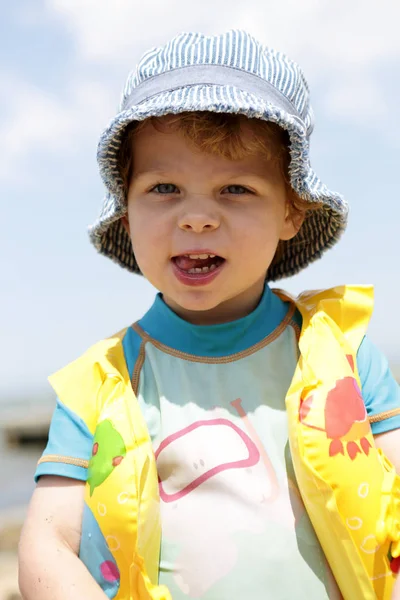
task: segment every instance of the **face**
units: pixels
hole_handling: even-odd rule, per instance
[[[285,184],[278,168],[261,156],[249,156],[235,161],[201,152],[178,132],[171,128],[167,121],[161,131],[148,122],[133,140],[133,170],[128,191],[128,211],[124,224],[131,238],[135,257],[143,274],[163,295],[164,300],[178,315],[191,322],[201,324],[219,323],[243,317],[255,308],[262,294],[267,270],[274,256],[279,240],[288,240],[296,234],[301,224],[294,222],[288,207]],[[252,133],[250,128],[243,133],[244,143]]]

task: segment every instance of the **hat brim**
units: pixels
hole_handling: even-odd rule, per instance
[[[131,241],[121,221],[127,209],[123,181],[118,168],[118,154],[125,129],[130,123],[152,117],[198,111],[241,114],[249,118],[256,118],[275,123],[287,131],[290,139],[290,156],[289,175],[292,188],[300,198],[310,203],[310,209],[298,233],[293,239],[283,242],[279,260],[274,261],[267,272],[267,281],[274,281],[295,274],[320,257],[324,251],[333,246],[341,236],[347,224],[348,207],[342,196],[329,190],[316,175],[309,162],[309,139],[303,121],[260,97],[230,86],[214,86],[211,95],[210,86],[198,85],[159,94],[118,114],[101,136],[98,148],[98,161],[101,175],[107,190],[102,212],[97,220],[89,230],[90,239],[98,251],[133,272],[140,273],[132,248]]]

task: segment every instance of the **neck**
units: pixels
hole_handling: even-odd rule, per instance
[[[218,305],[207,310],[189,310],[179,305],[171,299],[163,296],[163,300],[177,315],[189,323],[196,325],[215,325],[235,321],[244,317],[253,312],[258,305],[262,296],[264,288],[264,282],[259,282],[251,288],[232,298],[226,300]]]

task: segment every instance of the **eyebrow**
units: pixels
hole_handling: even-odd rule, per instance
[[[136,180],[149,176],[171,177],[174,178],[178,175],[182,175],[182,171],[181,171],[175,167],[171,167],[171,169],[159,167],[150,167],[143,170],[137,172],[133,171],[132,176]],[[216,172],[215,176],[226,177],[243,177],[245,176],[260,179],[268,179],[267,175],[264,177],[260,174],[251,171],[246,169],[239,169],[233,168],[230,170]]]
[[[171,171],[159,167],[155,167],[153,168],[149,168],[136,172],[133,168],[132,177],[136,180],[149,176],[170,177],[171,177]]]

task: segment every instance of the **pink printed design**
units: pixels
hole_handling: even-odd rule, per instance
[[[155,453],[156,460],[164,450],[174,442],[200,428],[207,427],[228,427],[241,439],[247,451],[248,455],[246,458],[217,465],[207,470],[192,481],[182,489],[174,493],[170,494],[166,492],[163,486],[163,482],[159,475],[159,485],[160,497],[164,502],[169,503],[181,499],[211,478],[224,471],[231,469],[242,469],[251,467],[258,463],[260,456],[259,450],[249,436],[234,424],[228,420],[223,418],[218,418],[211,420],[202,420],[195,422],[188,426],[164,439]]]
[[[100,566],[100,570],[103,577],[107,582],[114,582],[119,581],[119,572],[117,566],[111,561],[104,561]]]
[[[174,580],[184,596],[190,598],[201,598],[220,581],[232,573],[239,561],[243,532],[245,543],[254,535],[254,543],[262,543],[269,522],[278,523],[285,529],[292,530],[305,512],[295,484],[290,481],[280,491],[277,474],[239,397],[230,403],[241,420],[238,426],[228,418],[223,418],[227,409],[216,408],[212,419],[196,421],[187,426],[188,419],[193,413],[189,409],[180,430],[164,439],[155,453],[159,478],[160,502],[164,541],[180,549],[174,559]]]

